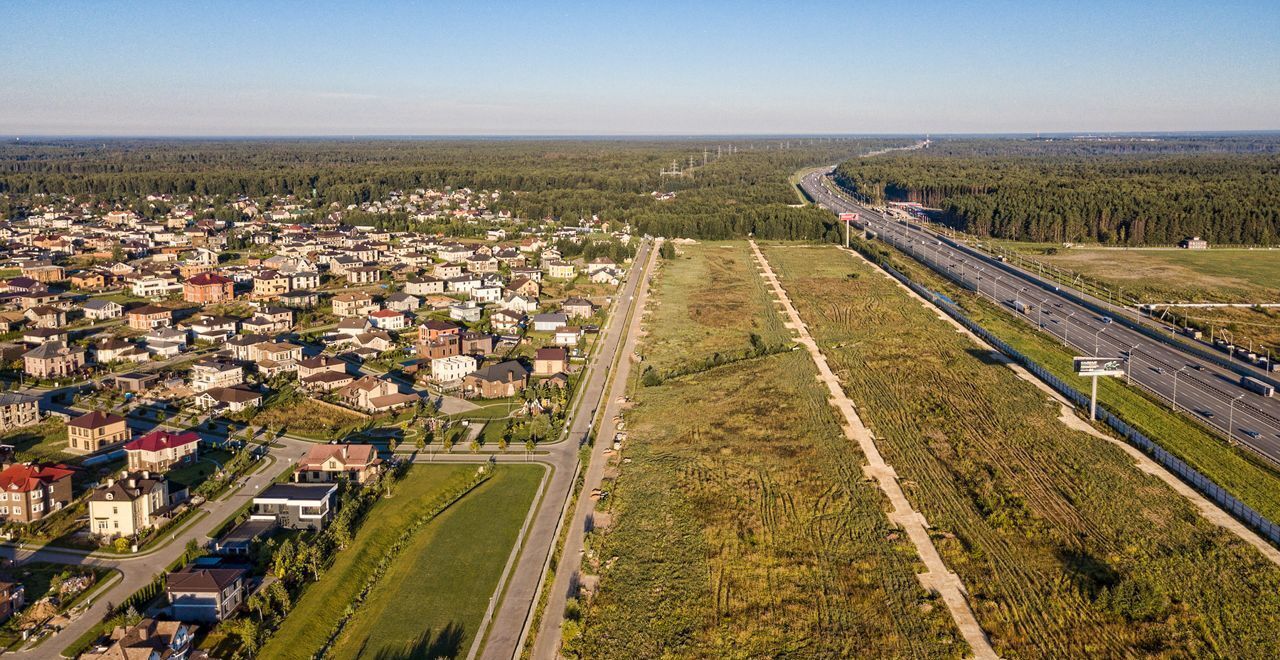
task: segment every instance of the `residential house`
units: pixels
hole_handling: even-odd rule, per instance
[[[234,281],[230,278],[211,272],[203,272],[190,278],[183,283],[183,293],[185,301],[200,304],[220,303],[234,299]]]
[[[477,369],[477,360],[469,355],[452,355],[431,360],[431,380],[438,383],[450,383],[462,381],[466,376]]]
[[[68,440],[68,453],[83,454],[95,452],[114,445],[128,441],[131,435],[124,418],[111,412],[92,411],[78,416],[67,422]]]
[[[617,269],[617,264],[611,259],[607,257],[598,257],[590,261],[586,266],[586,270],[589,275],[593,275],[598,272],[603,271],[611,271]]]
[[[61,465],[46,465],[31,463],[12,463],[0,471],[0,521],[25,524],[37,521],[67,505],[72,499],[72,480],[73,470]]]
[[[123,306],[119,303],[112,300],[98,298],[94,298],[84,303],[82,307],[85,317],[92,320],[106,320],[120,318],[123,313]]]
[[[93,270],[84,270],[71,276],[70,281],[73,288],[80,290],[100,290],[106,287],[106,276],[101,272]]]
[[[130,328],[145,331],[163,327],[170,327],[172,323],[172,310],[154,305],[145,305],[127,311],[127,323]]]
[[[340,294],[332,299],[332,308],[335,315],[343,317],[358,316],[364,317],[380,308],[370,294],[361,292]]]
[[[37,378],[56,378],[72,376],[86,365],[86,352],[83,348],[72,346],[67,346],[61,341],[50,341],[41,344],[32,350],[22,355],[24,362],[24,373]]]
[[[589,301],[582,298],[575,297],[566,299],[561,305],[561,310],[570,318],[589,318],[595,314],[595,306]]]
[[[503,291],[502,287],[494,285],[484,285],[472,289],[469,293],[470,299],[478,303],[493,303],[501,300]]]
[[[295,289],[289,292],[279,295],[277,299],[282,305],[293,308],[298,308],[302,309],[314,307],[319,304],[320,295],[312,291]]]
[[[324,355],[301,360],[298,364],[298,374],[299,382],[306,388],[310,390],[331,391],[344,387],[352,382],[354,378],[348,371],[348,365],[345,361],[332,357]]]
[[[0,623],[3,623],[23,608],[25,604],[25,587],[20,583],[5,581],[0,581]]]
[[[261,402],[262,394],[242,386],[221,388],[214,388],[195,396],[193,400],[197,407],[203,410],[219,410],[224,409],[230,412],[238,412],[255,407]]]
[[[338,391],[338,395],[349,405],[355,408],[371,412],[378,412],[404,406],[418,402],[420,398],[415,394],[401,394],[397,385],[393,382],[370,375],[366,375]]]
[[[571,263],[560,260],[551,260],[545,264],[545,269],[548,277],[555,279],[572,279],[576,274],[576,267]]]
[[[246,596],[246,571],[236,568],[197,568],[189,566],[177,572],[167,573],[166,578],[166,593],[169,603],[168,610],[172,617],[181,621],[217,622],[230,618],[242,604]]]
[[[511,292],[535,299],[539,296],[541,292],[539,283],[527,277],[514,277],[507,285],[506,289]]]
[[[417,352],[420,357],[427,359],[434,359],[452,356],[461,354],[461,348],[460,335],[456,334],[443,335],[424,343],[420,341],[417,345]]]
[[[464,354],[483,356],[492,353],[494,349],[494,337],[488,333],[474,332],[466,332],[461,335],[461,339],[460,352]]]
[[[553,343],[559,346],[572,347],[577,345],[583,336],[582,329],[577,326],[564,326],[554,331]]]
[[[234,359],[244,361],[253,361],[252,355],[257,355],[254,351],[254,347],[259,344],[270,341],[269,337],[259,334],[246,334],[244,335],[232,337],[226,341],[227,348]]]
[[[418,326],[419,342],[432,341],[444,336],[453,335],[459,335],[461,332],[461,327],[454,323],[432,319],[424,322]]]
[[[391,309],[382,309],[369,314],[368,318],[372,326],[382,330],[395,331],[399,331],[405,329],[408,325],[408,320],[404,313]]]
[[[490,324],[493,330],[500,332],[510,332],[519,329],[526,319],[525,315],[517,311],[504,309],[494,312],[490,318]]]
[[[287,292],[291,289],[292,278],[287,274],[272,270],[264,270],[254,275],[252,295],[256,298],[271,298]]]
[[[24,312],[24,316],[30,323],[31,327],[42,328],[59,328],[67,324],[67,316],[65,311],[59,308],[47,305],[40,305],[28,309]]]
[[[230,387],[244,383],[244,369],[238,364],[213,358],[200,360],[191,366],[191,386],[193,391],[199,393],[215,388]]]
[[[0,432],[5,432],[38,424],[40,420],[39,402],[41,398],[17,392],[7,391],[0,393]]]
[[[149,360],[150,354],[133,342],[118,338],[110,338],[92,346],[94,359],[100,366],[116,362],[143,362]]]
[[[563,313],[547,313],[545,314],[537,314],[532,317],[532,330],[540,332],[553,332],[568,323],[568,316]]]
[[[483,313],[483,308],[474,301],[469,300],[464,302],[457,302],[449,305],[449,316],[453,319],[470,323],[476,323],[480,321]]]
[[[407,294],[420,296],[429,295],[437,295],[445,293],[445,280],[437,277],[421,277],[419,278],[411,278],[405,282],[404,291]]]
[[[101,485],[93,490],[88,499],[89,532],[99,538],[133,537],[162,524],[167,520],[166,515],[170,512],[168,483],[166,479],[146,471],[131,473],[125,470],[116,478],[109,478]]]
[[[197,628],[189,624],[178,621],[162,621],[152,618],[145,618],[132,626],[117,626],[109,635],[110,643],[100,650],[90,650],[80,655],[80,660],[196,660],[208,656],[202,651],[192,651]]]
[[[184,324],[191,335],[192,341],[203,341],[211,343],[220,343],[225,341],[230,337],[236,334],[238,322],[235,318],[209,315],[210,314],[199,314]]]
[[[263,342],[253,346],[250,351],[250,359],[255,362],[259,373],[269,377],[281,372],[296,371],[298,360],[302,359],[302,346],[286,342]]]
[[[65,269],[60,266],[47,264],[37,265],[26,266],[21,269],[21,276],[32,279],[42,283],[50,283],[60,281],[66,279]]]
[[[387,309],[402,312],[410,313],[416,311],[421,305],[421,299],[411,294],[404,292],[398,292],[392,294],[385,299],[384,304]]]
[[[543,377],[553,376],[558,373],[564,373],[568,371],[569,359],[567,349],[560,347],[544,347],[537,350],[535,355],[533,375]]]
[[[330,483],[345,480],[360,484],[364,484],[376,475],[381,465],[374,446],[367,444],[331,444],[327,445],[312,445],[305,456],[297,463],[297,470],[294,474],[294,481],[304,483]]]
[[[381,272],[379,268],[375,266],[357,266],[346,269],[346,276],[348,284],[356,286],[375,284],[381,280]]]
[[[250,520],[258,520],[267,521],[288,529],[322,530],[331,516],[331,506],[338,487],[336,483],[276,483],[267,487],[253,498]]]
[[[195,463],[198,459],[199,435],[194,432],[175,433],[162,429],[156,429],[127,443],[124,447],[129,470],[156,473],[163,473],[176,465]]]
[[[133,280],[130,291],[136,296],[145,298],[158,299],[176,293],[183,292],[183,284],[173,277],[169,276],[145,276]]]
[[[305,270],[296,272],[289,274],[290,280],[291,291],[314,289],[319,287],[321,282],[321,278],[319,273],[313,270]]]
[[[469,374],[464,380],[464,391],[469,395],[484,398],[497,398],[514,396],[528,385],[529,369],[518,361],[506,361],[485,367]]]

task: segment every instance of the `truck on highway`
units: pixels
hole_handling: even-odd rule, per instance
[[[1271,385],[1255,378],[1247,376],[1242,376],[1240,380],[1240,385],[1244,388],[1261,395],[1265,397],[1271,397],[1274,393],[1274,387]]]
[[[1014,299],[1012,303],[1013,308],[1019,313],[1026,314],[1030,312],[1033,308],[1033,306],[1023,302],[1023,301]]]

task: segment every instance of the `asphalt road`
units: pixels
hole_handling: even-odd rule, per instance
[[[588,495],[602,484],[608,452],[612,451],[612,440],[617,432],[617,424],[612,420],[621,413],[622,399],[626,393],[632,363],[630,357],[635,351],[635,346],[639,337],[648,290],[648,278],[644,278],[635,296],[636,304],[629,320],[623,314],[616,319],[620,326],[625,321],[627,327],[620,358],[617,362],[614,378],[605,399],[601,425],[590,461],[584,473],[582,492],[579,496],[538,632],[535,638],[532,656],[533,660],[553,660],[558,656],[566,599],[576,590],[579,572],[584,558],[585,534],[590,528],[597,502]],[[655,248],[646,264],[645,271],[650,273],[657,256]]]
[[[610,368],[627,334],[627,310],[634,304],[639,285],[647,273],[650,253],[653,245],[646,240],[641,246],[609,320],[602,332],[604,336],[578,396],[564,441],[548,446],[549,455],[540,457],[554,468],[525,539],[524,546],[489,629],[482,655],[486,659],[509,660],[519,655],[556,539],[572,490],[580,448],[587,440],[596,411],[602,401]]]
[[[1126,378],[1158,395],[1174,408],[1280,464],[1280,399],[1265,397],[1239,386],[1240,375],[1167,342],[1160,341],[1108,318],[1060,294],[1065,291],[1105,308],[1107,304],[994,259],[953,241],[919,224],[887,219],[877,212],[832,191],[828,171],[809,172],[800,183],[809,196],[835,212],[858,212],[861,221],[883,239],[957,282],[1013,311],[1015,299],[1032,307],[1023,314],[1023,319],[1076,350],[1078,356],[1125,357]]]

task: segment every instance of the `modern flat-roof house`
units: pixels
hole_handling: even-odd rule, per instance
[[[113,413],[108,412],[92,411],[76,417],[67,423],[68,439],[68,452],[78,454],[95,452],[109,446],[128,441],[131,435],[124,418]]]
[[[232,362],[213,359],[206,359],[193,364],[191,370],[191,387],[194,392],[204,392],[215,388],[236,386],[244,382],[244,370],[240,365]]]
[[[308,483],[331,483],[345,479],[357,483],[362,484],[377,474],[381,464],[374,446],[366,444],[339,444],[337,445],[313,445],[305,456],[299,461],[294,477],[295,482]]]
[[[40,398],[16,392],[0,392],[0,432],[34,425],[40,422],[39,404]]]
[[[477,369],[477,360],[469,355],[454,355],[431,360],[431,380],[438,383],[449,383],[461,381],[469,374]]]
[[[31,463],[15,463],[0,471],[0,520],[23,524],[37,521],[67,505],[72,499],[72,480],[73,470],[60,465],[51,466]]]
[[[198,460],[199,435],[193,432],[174,433],[161,429],[156,429],[126,444],[124,448],[127,458],[127,462],[129,470],[162,473],[176,465],[190,463]]]
[[[253,498],[250,520],[274,521],[279,526],[292,529],[322,530],[331,516],[331,506],[338,487],[336,483],[278,483],[270,485]]]
[[[246,571],[234,568],[188,568],[166,575],[166,592],[169,602],[169,613],[177,620],[210,622],[221,621],[230,617],[244,601]]]

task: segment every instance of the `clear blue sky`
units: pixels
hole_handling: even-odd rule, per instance
[[[420,2],[191,2],[7,0],[0,10],[0,135],[59,134],[130,135],[595,134],[810,133],[1246,130],[1280,128],[1280,1],[1266,2],[1038,2],[694,1],[641,3],[435,0]]]

